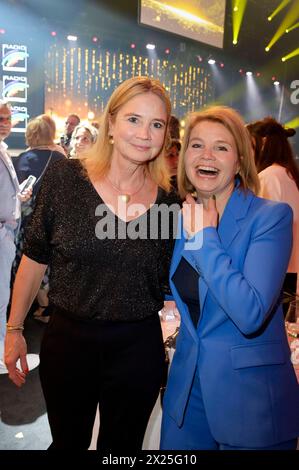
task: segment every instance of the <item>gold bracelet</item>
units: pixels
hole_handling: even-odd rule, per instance
[[[23,324],[15,325],[9,325],[8,323],[6,324],[7,332],[14,331],[23,331],[24,329],[24,328]]]

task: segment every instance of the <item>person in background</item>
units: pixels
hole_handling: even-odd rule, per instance
[[[100,428],[97,448],[102,451],[113,450],[140,451],[148,420],[158,396],[165,370],[165,354],[158,312],[163,308],[165,295],[169,289],[168,280],[170,260],[174,242],[174,230],[171,223],[165,236],[170,214],[165,209],[174,205],[179,210],[178,197],[169,192],[170,186],[164,155],[171,106],[169,98],[161,83],[148,77],[135,77],[124,82],[114,91],[109,100],[102,120],[98,139],[88,154],[79,159],[68,159],[55,163],[48,169],[37,197],[35,210],[27,227],[24,253],[16,278],[9,321],[13,333],[6,336],[6,362],[10,379],[18,386],[24,385],[26,375],[26,345],[22,331],[24,319],[48,264],[52,267],[49,297],[52,308],[51,318],[42,341],[40,356],[40,375],[53,441],[51,449],[87,449],[90,443],[97,406],[100,410]],[[142,236],[135,236],[138,225],[148,227]],[[161,206],[161,212],[152,226],[153,212]],[[15,364],[20,357],[21,371]],[[152,237],[150,228],[156,229]]]
[[[15,170],[10,157],[7,151],[7,146],[3,140],[9,136],[11,129],[11,110],[10,106],[6,101],[0,100],[0,373],[8,373],[3,361],[4,345],[4,340],[6,333],[7,311],[10,295],[10,291],[11,271],[16,249],[15,244],[15,238],[19,228],[21,213],[21,202],[26,201],[32,196],[32,190],[25,190],[21,196],[19,184]]]
[[[240,115],[232,109],[220,106],[205,109],[190,116],[186,129],[178,169],[178,185],[181,197],[187,199],[183,206],[179,233],[174,250],[170,273],[170,286],[182,319],[163,403],[163,415],[161,437],[161,450],[185,450],[296,449],[299,432],[299,387],[291,360],[280,299],[281,290],[292,247],[292,210],[287,204],[269,201],[255,196],[259,189],[259,181],[254,161],[250,138]],[[196,191],[195,199],[191,196]]]
[[[70,114],[69,116],[68,114],[65,124],[65,131],[63,135],[61,136],[60,140],[60,144],[64,149],[67,155],[68,155],[70,150],[70,145],[72,134],[76,126],[80,123],[80,119],[78,115],[74,114]]]
[[[175,191],[176,189],[177,191],[177,171],[180,149],[181,151],[181,145],[180,141],[175,139],[171,139],[167,147],[165,155],[171,178],[171,184]]]
[[[79,158],[84,156],[91,148],[95,144],[98,134],[98,132],[96,128],[88,123],[81,122],[74,130],[72,136],[70,147],[71,149],[70,154],[70,158]]]
[[[256,162],[258,171],[261,188],[259,193],[261,197],[289,204],[293,211],[293,247],[284,284],[284,291],[292,295],[299,294],[299,281],[298,277],[299,267],[299,169],[296,162],[294,153],[288,139],[296,133],[295,129],[286,128],[274,119],[270,117],[267,117],[259,123],[258,133],[263,140],[263,145]],[[288,307],[286,303],[284,308],[285,314]]]
[[[27,126],[25,136],[28,149],[20,154],[15,160],[15,167],[18,178],[21,184],[30,175],[37,177],[33,190],[33,196],[27,203],[22,205],[22,221],[16,244],[17,248],[14,266],[14,275],[15,275],[20,262],[23,251],[24,235],[25,228],[30,218],[34,208],[35,200],[41,185],[43,177],[48,167],[55,162],[65,158],[65,154],[62,147],[54,143],[56,128],[54,120],[45,113],[30,120]],[[49,287],[49,270],[47,270],[43,279],[37,295],[38,308],[34,313],[34,319],[45,323],[49,321],[48,293]]]

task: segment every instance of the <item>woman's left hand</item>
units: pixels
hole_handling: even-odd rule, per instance
[[[216,200],[212,197],[207,200],[203,200],[203,204],[198,204],[191,195],[187,193],[186,200],[183,204],[182,215],[183,213],[183,222],[184,228],[187,233],[189,238],[191,238],[197,233],[201,230],[207,227],[217,227],[219,217],[216,205]]]

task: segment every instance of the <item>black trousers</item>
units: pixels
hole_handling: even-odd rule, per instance
[[[149,418],[159,393],[165,366],[165,356],[160,322],[158,314],[137,322],[100,324],[75,321],[60,315],[54,310],[42,341],[40,357],[40,378],[46,402],[48,415],[53,440],[50,449],[87,449],[90,444],[97,405],[99,402],[100,414],[100,429],[97,448],[102,451],[115,450],[137,451],[141,449],[144,435]]]
[[[287,273],[285,277],[284,283],[283,286],[283,291],[288,293],[291,295],[295,295],[297,286],[297,273]],[[283,310],[284,316],[286,316],[288,309],[289,305],[288,303],[284,303],[283,306]]]

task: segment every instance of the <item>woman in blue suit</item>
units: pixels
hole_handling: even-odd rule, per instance
[[[181,196],[185,199],[170,274],[171,288],[181,315],[181,326],[164,400],[161,439],[161,449],[295,449],[299,430],[299,388],[291,361],[280,300],[280,294],[292,247],[292,211],[287,204],[271,202],[254,196],[258,188],[258,180],[253,158],[250,139],[242,119],[235,110],[224,107],[214,107],[192,115],[187,126],[178,171],[178,185]],[[190,194],[196,192],[196,201]]]

